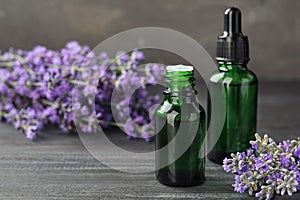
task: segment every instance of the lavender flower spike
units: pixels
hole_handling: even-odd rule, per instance
[[[224,159],[223,168],[227,173],[231,173],[235,175],[235,182],[233,185],[235,191],[240,192],[248,191],[249,195],[253,195],[259,199],[271,200],[275,195],[287,195],[291,196],[300,189],[300,139],[294,140],[287,140],[280,143],[276,144],[272,138],[269,138],[267,134],[262,138],[257,132],[255,135],[256,140],[250,142],[252,148],[248,149],[247,152],[239,152],[230,156],[233,157]]]

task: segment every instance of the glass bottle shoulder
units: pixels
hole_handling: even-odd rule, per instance
[[[160,117],[167,117],[170,115],[179,117],[183,112],[188,114],[184,118],[190,119],[188,120],[199,118],[196,116],[200,116],[200,118],[205,117],[205,110],[201,105],[201,104],[197,102],[189,103],[185,103],[179,106],[180,105],[173,104],[167,101],[164,101],[159,107],[156,112],[156,115]]]
[[[239,84],[246,85],[253,85],[257,84],[258,80],[256,75],[251,71],[247,69],[242,69],[240,70],[227,70],[229,71],[221,70],[217,70],[211,74],[209,81],[212,83],[220,83],[228,85],[241,85]]]

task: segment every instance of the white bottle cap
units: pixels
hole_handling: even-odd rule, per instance
[[[181,65],[169,65],[171,66],[167,66],[166,69],[167,72],[180,72],[189,71],[193,71],[193,66]]]

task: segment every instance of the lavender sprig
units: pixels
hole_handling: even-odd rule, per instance
[[[72,97],[79,98],[89,97],[91,95],[95,95],[95,108],[97,119],[92,118],[93,111],[89,109],[89,106],[79,104],[74,105],[86,119],[79,127],[85,132],[92,132],[96,127],[91,126],[94,119],[98,121],[105,128],[115,124],[110,107],[119,105],[120,101],[112,102],[111,95],[113,90],[117,88],[117,83],[121,83],[123,87],[120,89],[125,91],[139,83],[143,84],[146,80],[150,80],[154,86],[162,77],[163,66],[153,64],[149,64],[145,67],[147,72],[145,78],[137,73],[139,64],[143,61],[144,57],[143,53],[139,51],[134,51],[130,53],[118,52],[115,58],[109,58],[106,53],[95,55],[88,46],[82,46],[77,42],[73,41],[66,44],[66,46],[59,51],[50,50],[45,47],[39,46],[30,51],[18,50],[11,49],[7,52],[0,55],[0,93],[1,97],[0,102],[0,118],[5,121],[12,124],[18,129],[23,130],[27,138],[32,139],[36,138],[36,133],[48,124],[53,124],[58,126],[64,131],[71,131],[75,130],[74,119],[72,105]],[[160,97],[149,94],[146,88],[139,88],[130,101],[130,108],[132,120],[128,122],[132,126],[136,127],[130,135],[142,136],[147,142],[152,135],[152,131],[145,132],[144,129],[152,129],[151,122],[148,110],[154,105],[160,102]],[[122,107],[117,113],[123,124],[117,124],[123,127],[127,122],[127,117],[122,115]],[[79,95],[78,91],[73,90],[74,85],[80,86],[83,92]],[[88,66],[90,70],[80,67],[82,66]],[[101,76],[100,81],[98,76],[101,71]],[[91,85],[97,85],[97,88],[91,87]],[[89,105],[94,102],[86,102]],[[132,80],[127,83],[126,80]],[[81,77],[81,80],[76,77]]]
[[[265,199],[267,200],[272,199],[275,194],[282,195],[286,194],[290,196],[294,193],[300,190],[300,137],[296,140],[287,140],[277,144],[270,138],[266,135],[262,138],[257,134],[255,134],[256,140],[250,142],[252,148],[248,149],[247,152],[239,152],[235,154],[231,154],[231,158],[225,158],[223,162],[223,167],[226,172],[231,173],[235,175],[235,182],[233,185],[235,191],[241,193],[248,191],[249,195],[254,195],[259,199]]]

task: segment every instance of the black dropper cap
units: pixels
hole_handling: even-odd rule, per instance
[[[218,37],[217,46],[217,53],[216,60],[219,62],[225,62],[242,63],[242,64],[246,63],[250,60],[249,55],[249,46],[248,37],[243,35],[241,25],[241,12],[238,8],[232,7],[225,10],[224,17],[224,30],[223,35]]]

